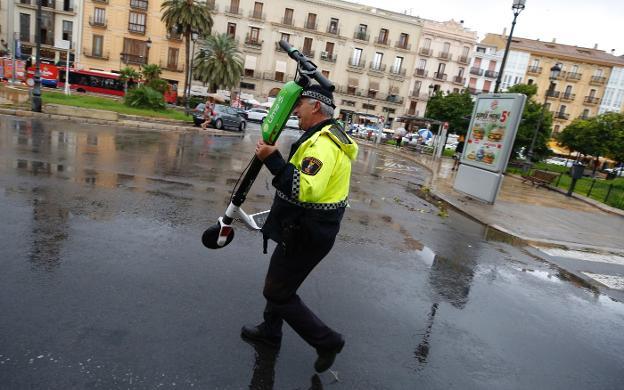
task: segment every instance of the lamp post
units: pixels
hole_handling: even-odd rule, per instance
[[[184,92],[185,102],[185,112],[188,116],[189,112],[189,102],[191,89],[192,79],[193,64],[194,56],[194,51],[196,42],[199,37],[198,33],[192,30],[191,35],[191,39],[192,43],[191,48],[190,60],[187,83],[187,88]]]
[[[525,7],[526,0],[513,0],[512,9],[514,16],[509,36],[508,37],[502,61],[498,76],[496,80],[495,86],[494,93],[498,93],[501,82],[509,50],[516,22],[517,17]]]
[[[41,32],[42,10],[42,0],[37,0],[36,23],[36,29],[35,33],[36,45],[36,63],[34,75],[34,84],[32,92],[31,110],[35,112],[42,112],[41,87],[41,71],[40,73],[41,59],[40,51],[41,49]]]
[[[549,86],[545,94],[544,101],[542,109],[541,114],[538,118],[538,121],[534,131],[532,139],[526,158],[525,163],[523,167],[523,172],[528,173],[532,165],[532,159],[537,135],[542,124],[544,117],[544,113],[546,109],[546,106],[549,95],[551,95],[554,89],[555,85],[555,81],[558,77],[561,71],[561,68],[559,64],[555,64],[550,70],[549,82]]]
[[[146,42],[146,49],[147,47],[145,58],[146,65],[149,64],[149,51],[152,45],[152,41],[150,37],[149,36]]]

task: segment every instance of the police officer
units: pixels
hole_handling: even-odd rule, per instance
[[[332,93],[318,85],[312,85],[305,88],[293,112],[299,119],[300,128],[306,132],[292,145],[288,159],[284,160],[276,146],[259,141],[256,148],[256,155],[267,167],[274,176],[272,183],[277,190],[271,210],[262,231],[266,245],[268,239],[272,239],[278,244],[273,252],[265,281],[263,294],[267,301],[264,313],[264,321],[256,326],[244,326],[241,333],[244,338],[278,349],[281,343],[283,321],[287,322],[306,342],[316,349],[318,356],[314,366],[317,373],[329,369],[345,343],[343,336],[330,328],[307,307],[297,294],[297,290],[312,270],[331,251],[347,204],[352,161],[356,159],[358,147],[333,118],[335,106]]]

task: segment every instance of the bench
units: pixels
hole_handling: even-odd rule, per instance
[[[540,170],[536,170],[530,175],[523,175],[523,182],[530,181],[532,185],[538,186],[547,186],[551,184],[559,175],[558,173]]]

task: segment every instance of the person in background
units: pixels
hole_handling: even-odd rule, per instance
[[[211,123],[212,117],[212,113],[214,109],[214,99],[210,96],[206,101],[203,114],[204,116],[204,121],[201,125],[201,129],[206,129]]]
[[[454,163],[452,169],[453,170],[455,170],[459,168],[461,156],[463,151],[465,138],[463,135],[459,135],[458,142],[456,147],[454,157],[453,155]]]

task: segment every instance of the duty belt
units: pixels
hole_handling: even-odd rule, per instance
[[[282,192],[278,190],[276,195],[287,202],[292,204],[306,209],[323,210],[333,210],[347,207],[348,201],[347,199],[339,202],[333,203],[317,203],[301,202],[288,196]]]

